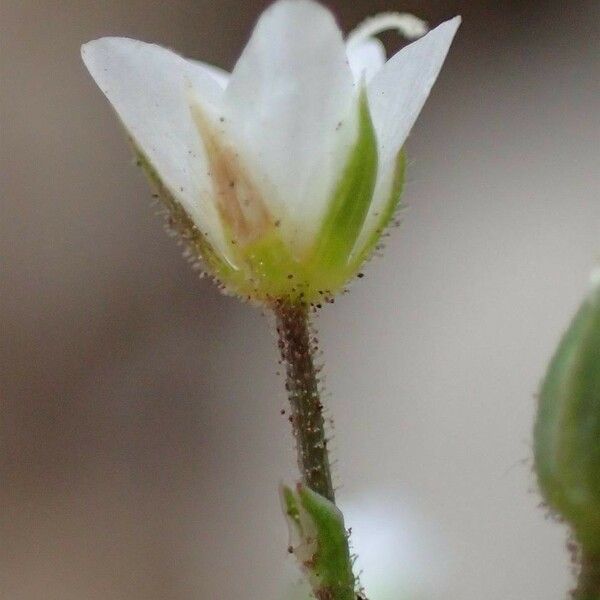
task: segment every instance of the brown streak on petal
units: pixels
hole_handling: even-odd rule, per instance
[[[193,102],[191,106],[192,114],[207,153],[218,209],[222,220],[229,227],[234,239],[242,243],[251,243],[275,225],[272,216],[266,207],[260,193],[234,149],[227,144],[223,134],[216,129],[197,102]]]

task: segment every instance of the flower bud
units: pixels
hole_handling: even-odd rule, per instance
[[[594,286],[562,339],[549,367],[542,385],[534,434],[535,468],[542,493],[549,506],[570,524],[585,553],[598,553],[600,549],[600,285],[596,278]]]

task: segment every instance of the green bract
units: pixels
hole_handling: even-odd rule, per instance
[[[282,501],[290,532],[290,549],[298,560],[302,569],[307,575],[316,597],[321,600],[356,600],[355,585],[351,559],[348,547],[348,534],[345,528],[342,514],[334,504],[302,484],[298,484],[296,491],[284,486],[281,491]]]
[[[541,389],[534,439],[535,465],[541,490],[548,504],[572,526],[578,540],[587,553],[600,553],[600,288],[597,284],[584,302],[564,336],[550,364]]]

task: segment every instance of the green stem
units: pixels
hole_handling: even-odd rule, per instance
[[[332,502],[335,500],[328,454],[323,415],[323,406],[320,398],[319,381],[313,358],[315,353],[316,341],[310,334],[308,308],[305,304],[280,301],[273,307],[277,320],[277,330],[282,361],[286,366],[286,387],[291,408],[290,420],[296,441],[298,464],[304,484],[314,491]]]
[[[600,600],[600,554],[589,553],[584,550],[582,555],[581,568],[576,589],[573,595],[574,600]]]

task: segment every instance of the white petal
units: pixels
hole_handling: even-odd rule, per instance
[[[190,87],[209,105],[219,105],[222,98],[222,89],[204,66],[185,59],[162,47],[125,38],[102,38],[82,46],[82,58],[94,79],[112,104],[126,128],[158,173],[161,179],[219,251],[225,252],[221,225],[211,198],[211,184],[208,176],[204,150],[191,116],[188,101]]]
[[[379,171],[374,200],[364,228],[356,246],[359,247],[371,230],[376,217],[384,203],[388,200],[396,158],[421,110],[440,71],[461,20],[459,16],[439,26],[420,39],[407,46],[391,58],[373,78],[367,88],[372,117],[378,140],[379,156]]]
[[[385,49],[381,41],[375,38],[371,38],[356,44],[347,44],[347,54],[350,67],[352,71],[355,82],[360,82],[364,76],[366,82],[369,82],[376,73],[382,68],[386,61],[386,54]]]
[[[265,200],[279,215],[283,226],[292,224],[286,235],[295,235],[300,245],[316,226],[332,188],[338,177],[346,145],[338,142],[354,135],[351,123],[355,116],[351,108],[356,95],[341,33],[329,11],[311,0],[279,0],[264,12],[234,70],[225,94],[225,105],[232,133],[252,172],[259,175],[257,183],[265,193]]]
[[[393,159],[398,151],[403,145],[424,104],[439,73],[460,22],[460,16],[442,24],[417,41],[404,48],[389,60],[368,86],[368,94],[373,120],[383,153],[383,159]]]
[[[223,90],[226,88],[229,82],[230,76],[229,72],[219,67],[201,61],[190,59],[186,59],[199,67],[209,74],[219,85]]]

